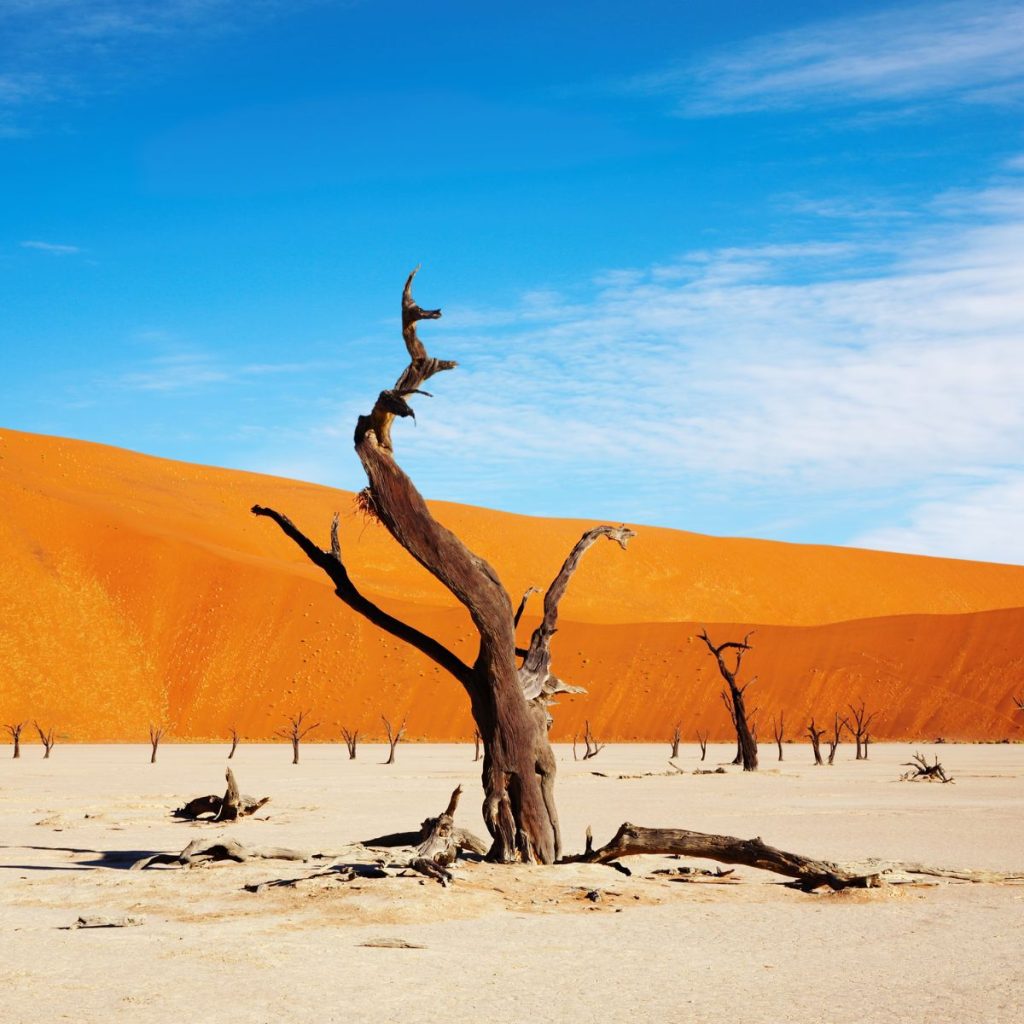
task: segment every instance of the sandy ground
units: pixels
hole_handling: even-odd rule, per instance
[[[221,790],[226,746],[163,745],[156,766],[140,746],[58,746],[48,762],[37,745],[0,762],[0,1019],[11,1024],[40,1020],[238,1022],[502,1020],[607,1021],[995,1022],[1024,1020],[1024,886],[948,883],[810,896],[787,888],[776,877],[741,867],[729,881],[680,882],[651,872],[679,861],[634,858],[631,879],[601,866],[509,867],[460,863],[450,889],[414,876],[346,881],[324,865],[264,861],[191,869],[125,870],[147,852],[178,851],[195,837],[230,835],[246,843],[339,853],[343,862],[368,861],[355,840],[411,827],[442,808],[457,781],[467,790],[456,820],[481,833],[479,775],[469,746],[401,745],[396,766],[384,767],[379,746],[362,746],[354,763],[340,746],[309,744],[295,767],[285,746],[241,746],[233,762],[243,792],[273,797],[259,817],[228,827],[177,822],[168,812],[188,797]],[[765,838],[772,845],[827,858],[892,857],[965,867],[1024,870],[1024,745],[933,747],[957,782],[948,786],[894,781],[915,747],[878,745],[864,764],[844,745],[833,768],[813,768],[807,746],[789,745],[781,766],[767,747],[759,774],[618,778],[666,767],[667,746],[621,745],[584,764],[561,747],[558,794],[567,848],[579,849],[587,823],[602,844],[622,821]],[[136,927],[67,930],[79,915],[142,916]],[[319,876],[251,893],[244,884]],[[710,747],[706,767],[728,759],[730,748]],[[697,749],[685,746],[679,764],[698,768]],[[381,939],[404,941],[420,949],[366,946]]]

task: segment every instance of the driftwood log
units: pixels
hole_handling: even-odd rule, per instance
[[[207,815],[212,815],[208,820],[215,822],[230,821],[253,814],[269,802],[270,797],[256,798],[240,792],[231,768],[226,769],[227,789],[223,797],[208,795],[194,798],[172,813],[177,817],[198,820]]]
[[[130,870],[140,870],[164,864],[186,867],[192,867],[219,861],[243,862],[255,859],[268,859],[294,861],[305,861],[311,859],[311,854],[289,848],[275,847],[246,847],[232,839],[206,840],[196,839],[178,854],[162,853],[139,859],[132,864]]]

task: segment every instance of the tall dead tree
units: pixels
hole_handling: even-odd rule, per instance
[[[825,730],[816,728],[815,722],[813,716],[808,726],[808,735],[811,741],[814,758],[814,764],[821,767],[824,763],[821,755],[820,744],[821,738],[824,734]]]
[[[404,736],[406,724],[404,719],[397,732],[395,732],[389,719],[382,715],[381,717],[386,729],[389,746],[389,755],[385,765],[391,765],[395,763],[395,751],[398,744]]]
[[[20,757],[20,740],[22,731],[26,723],[24,722],[8,724],[5,726],[11,737],[13,745],[13,753],[12,757],[16,759]]]
[[[232,759],[235,754],[239,740],[239,735],[236,728],[232,727],[230,730],[231,745],[228,756],[228,759]]]
[[[343,727],[342,732],[350,760],[355,760],[357,755],[357,746],[360,735],[358,730],[349,730]]]
[[[741,642],[730,641],[716,646],[711,640],[705,628],[699,635],[717,661],[720,673],[728,686],[726,705],[729,710],[737,734],[738,752],[744,771],[757,770],[758,762],[757,744],[750,727],[744,700],[744,692],[753,680],[741,686],[737,682],[736,677],[739,673],[744,655],[752,648],[749,642],[751,633],[747,634]],[[735,651],[734,663],[730,666],[727,661],[728,651]]]
[[[671,752],[670,759],[677,759],[679,756],[679,751],[681,740],[681,723],[677,723],[674,728],[673,734],[671,740]]]
[[[300,760],[300,744],[303,738],[310,732],[319,727],[320,723],[306,724],[306,719],[309,714],[309,711],[300,711],[294,715],[286,716],[287,726],[277,731],[275,735],[289,740],[292,746],[293,756],[292,765],[298,765]]]
[[[40,741],[44,748],[44,759],[49,759],[51,751],[55,743],[54,727],[45,730],[41,727],[38,722],[34,722],[34,726],[40,739]]]
[[[777,721],[773,715],[771,719],[773,734],[778,750],[778,760],[783,762],[784,720],[784,711],[780,711]]]
[[[827,760],[828,765],[833,765],[837,749],[840,744],[843,729],[850,729],[849,723],[845,717],[841,717],[837,711],[834,715],[833,731],[832,736],[827,739],[829,750]]]
[[[555,759],[548,740],[550,697],[572,690],[550,671],[550,642],[556,628],[558,605],[584,551],[600,537],[615,539],[623,548],[634,533],[623,527],[600,526],[583,534],[545,594],[543,617],[526,649],[518,650],[515,639],[516,616],[507,593],[493,568],[433,518],[423,499],[395,459],[391,435],[394,417],[414,417],[408,401],[436,373],[453,369],[456,362],[430,357],[417,334],[417,322],[441,317],[441,310],[423,310],[411,295],[415,270],[406,281],[402,298],[402,331],[410,362],[392,387],[380,393],[370,414],[358,418],[353,442],[369,482],[359,499],[362,508],[380,521],[398,542],[466,607],[481,640],[473,664],[468,664],[435,639],[382,610],[356,588],[343,561],[336,516],[332,525],[330,549],[322,549],[278,511],[254,505],[253,514],[271,518],[330,579],[342,601],[384,630],[405,641],[450,673],[465,689],[483,744],[483,817],[492,839],[490,860],[552,863],[560,853],[560,834],[554,797]]]
[[[165,726],[157,726],[151,723],[149,727],[149,736],[151,747],[151,755],[150,764],[156,763],[157,757],[157,752],[160,741],[165,731]]]
[[[697,733],[697,738],[701,753],[701,762],[705,761],[706,757],[709,734],[706,730],[703,734],[698,730]]]
[[[877,712],[867,713],[863,698],[858,706],[848,705],[853,719],[853,725],[847,720],[847,726],[854,736],[856,747],[856,760],[866,759],[866,738],[871,723],[877,715]]]

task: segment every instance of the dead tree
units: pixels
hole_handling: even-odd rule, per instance
[[[45,730],[41,727],[38,722],[34,722],[34,725],[44,749],[44,759],[49,759],[51,751],[55,744],[54,727]]]
[[[943,783],[949,783],[954,781],[952,777],[948,776],[935,755],[934,764],[928,765],[926,757],[916,752],[911,761],[903,764],[911,770],[899,776],[901,781],[914,781],[922,779],[929,781],[937,781]]]
[[[1016,706],[1019,711],[1024,712],[1024,697],[1016,697],[1016,696],[1012,698]]]
[[[208,795],[194,798],[173,812],[175,817],[197,820],[211,814],[210,820],[215,822],[230,821],[251,815],[268,803],[271,798],[267,797],[258,799],[240,792],[230,766],[225,773],[227,788],[224,796]]]
[[[13,758],[20,758],[20,740],[22,731],[26,722],[7,724],[5,727],[10,734],[13,744]]]
[[[784,720],[784,711],[780,711],[779,717],[777,722],[773,714],[771,721],[773,734],[778,750],[778,761],[783,762]]]
[[[866,759],[866,738],[871,723],[876,716],[877,712],[866,713],[865,701],[861,699],[859,706],[848,705],[853,718],[853,726],[847,722],[847,726],[854,736],[856,745],[856,760]]]
[[[151,723],[149,727],[149,735],[151,747],[151,755],[150,764],[156,763],[157,757],[157,752],[160,741],[165,731],[165,727],[161,726],[157,726]]]
[[[681,723],[677,723],[674,728],[673,734],[671,740],[671,750],[670,759],[677,759],[679,756],[679,751],[681,740]]]
[[[586,749],[582,759],[587,760],[597,756],[604,748],[604,744],[598,744],[590,729],[589,720],[585,721],[585,728],[583,737]]]
[[[808,727],[808,734],[810,738],[812,746],[814,758],[814,764],[821,767],[823,764],[820,747],[820,742],[825,730],[816,728],[813,716]]]
[[[474,730],[474,762],[480,761],[481,751],[481,737],[478,730]]]
[[[320,723],[304,724],[309,712],[301,711],[294,715],[286,716],[288,726],[277,731],[275,735],[289,740],[291,744],[293,753],[293,765],[299,764],[299,750],[302,739],[310,732],[319,727]]]
[[[389,755],[387,761],[383,764],[390,765],[395,764],[395,750],[398,744],[404,736],[406,724],[404,719],[398,730],[394,732],[391,722],[383,715],[381,717],[386,729],[389,746]]]
[[[553,790],[556,762],[548,740],[548,702],[555,693],[572,691],[550,671],[550,643],[556,628],[559,603],[584,551],[600,537],[615,539],[623,548],[634,533],[623,527],[598,527],[583,534],[544,596],[544,614],[527,648],[519,650],[515,640],[516,619],[507,593],[493,568],[433,518],[423,499],[395,459],[391,434],[394,418],[415,416],[408,402],[434,374],[455,368],[455,362],[430,357],[415,328],[420,320],[440,318],[440,310],[423,310],[411,295],[415,271],[407,278],[402,298],[402,331],[410,362],[392,387],[380,393],[370,414],[358,417],[353,441],[369,483],[359,498],[361,508],[380,521],[398,542],[466,607],[480,638],[479,650],[471,666],[430,636],[387,613],[365,597],[352,582],[342,559],[337,516],[332,524],[330,549],[320,548],[280,512],[255,505],[252,513],[271,518],[330,579],[340,599],[373,623],[416,648],[451,674],[465,688],[483,745],[484,819],[493,842],[488,856],[495,861],[553,862],[560,852],[560,838]]]
[[[231,745],[230,750],[228,755],[228,759],[232,759],[236,751],[239,740],[239,735],[236,728],[232,727],[230,730]]]
[[[744,692],[753,680],[741,686],[736,681],[745,653],[752,648],[749,642],[751,633],[747,634],[741,642],[730,641],[717,646],[713,644],[705,628],[699,635],[717,661],[720,673],[728,686],[727,696],[723,693],[723,698],[730,713],[737,735],[738,755],[745,771],[757,770],[758,762],[757,744],[750,727],[744,701]],[[735,659],[732,665],[727,664],[725,652],[735,650]]]
[[[707,731],[702,735],[698,729],[697,734],[697,738],[701,753],[701,762],[705,761],[707,749],[709,733]]]
[[[827,760],[827,765],[833,765],[836,752],[841,741],[841,737],[843,729],[849,729],[849,722],[843,717],[842,719],[837,711],[834,716],[833,734],[827,741],[829,746],[829,750]]]
[[[343,727],[342,732],[350,760],[355,760],[357,755],[357,746],[359,738],[359,731],[355,730],[351,731]]]
[[[872,738],[870,732],[865,731],[863,739],[863,758],[868,760],[868,752],[870,743]]]

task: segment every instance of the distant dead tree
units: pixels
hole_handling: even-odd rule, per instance
[[[877,715],[877,712],[866,713],[866,707],[863,698],[858,706],[848,705],[853,717],[853,726],[848,721],[847,726],[853,734],[856,742],[856,760],[866,759],[866,744],[865,739],[871,723]]]
[[[357,755],[357,746],[360,734],[358,730],[349,730],[343,726],[342,733],[350,760],[355,760]]]
[[[913,781],[921,779],[928,781],[937,781],[943,783],[949,783],[955,781],[947,775],[943,767],[939,762],[936,754],[933,764],[929,765],[926,758],[918,752],[913,756],[912,761],[903,764],[911,770],[899,776],[901,781]]]
[[[828,739],[829,751],[827,759],[828,765],[833,765],[835,756],[837,749],[840,744],[843,729],[850,729],[849,723],[844,716],[842,719],[837,711],[834,716],[833,735]]]
[[[149,735],[151,747],[151,755],[150,764],[156,763],[157,758],[157,752],[160,741],[165,731],[165,726],[157,726],[151,723],[149,727]]]
[[[306,724],[306,719],[309,714],[309,711],[301,711],[293,715],[286,716],[287,726],[279,730],[274,734],[290,741],[293,753],[293,765],[299,764],[299,749],[301,741],[308,733],[319,727],[320,723]]]
[[[812,746],[814,758],[814,764],[819,767],[824,763],[822,759],[820,747],[820,742],[825,730],[816,728],[813,716],[808,726],[808,734],[810,738]]]
[[[699,729],[697,732],[697,738],[701,753],[701,762],[705,761],[707,749],[709,733],[706,731],[702,734]]]
[[[387,761],[383,764],[390,765],[395,764],[395,750],[405,733],[406,722],[403,718],[402,724],[395,733],[391,723],[383,714],[381,717],[386,729],[389,746],[389,755]]]
[[[20,758],[20,740],[22,731],[26,723],[22,722],[19,723],[7,724],[5,727],[11,736],[13,744],[13,758]]]
[[[773,734],[778,750],[778,760],[783,762],[784,720],[784,711],[780,711],[777,721],[773,714],[771,721]]]
[[[748,633],[741,642],[730,641],[716,646],[711,640],[705,628],[698,637],[707,645],[709,651],[716,659],[720,673],[728,686],[728,699],[726,703],[736,730],[739,753],[744,772],[756,770],[758,765],[757,744],[750,727],[744,701],[744,692],[753,680],[741,686],[736,681],[745,653],[752,648],[748,641],[753,633]],[[735,650],[735,658],[732,665],[727,664],[725,652]]]
[[[478,730],[474,730],[474,762],[479,761],[481,754],[481,736]]]
[[[670,759],[677,759],[679,756],[679,751],[681,740],[681,723],[677,723],[674,728],[673,734],[671,740],[671,752]]]
[[[871,741],[871,736],[870,732],[866,731],[863,738],[863,757],[865,760],[868,759],[868,755],[869,745]]]
[[[604,744],[599,745],[593,735],[589,723],[589,719],[585,723],[585,728],[583,738],[585,745],[585,751],[582,760],[587,760],[597,756],[604,748]]]
[[[239,740],[239,735],[236,728],[232,727],[230,730],[231,745],[230,750],[228,755],[228,759],[232,759],[236,751]]]
[[[50,727],[48,730],[44,730],[36,720],[34,725],[44,749],[44,759],[49,759],[51,751],[55,743],[54,728]]]

